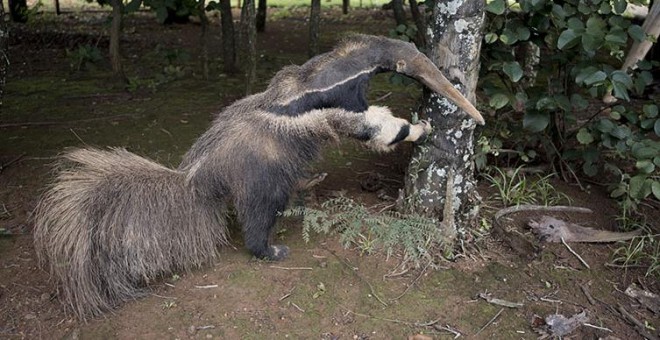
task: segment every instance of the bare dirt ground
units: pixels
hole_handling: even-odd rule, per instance
[[[605,265],[618,244],[571,245],[592,268],[588,269],[562,244],[541,245],[531,235],[525,223],[540,214],[523,213],[510,216],[503,224],[539,247],[539,254],[530,254],[498,236],[487,236],[467,248],[467,252],[454,262],[439,263],[439,269],[422,268],[401,270],[398,256],[366,255],[355,249],[343,249],[336,236],[316,236],[308,243],[302,242],[300,220],[293,218],[281,219],[279,237],[293,252],[284,262],[272,263],[254,260],[241,245],[241,234],[233,232],[234,247],[221,250],[221,262],[189,273],[174,273],[151,285],[151,294],[85,324],[66,312],[58,300],[56,285],[40,267],[32,245],[30,214],[50,177],[49,165],[63,148],[85,145],[124,147],[173,167],[193,141],[208,126],[213,113],[244,94],[242,77],[221,74],[219,27],[216,19],[210,34],[211,80],[201,80],[198,56],[199,26],[194,24],[162,27],[147,15],[132,16],[126,24],[123,43],[127,70],[138,90],[130,92],[109,80],[108,63],[103,61],[79,71],[72,71],[66,49],[73,50],[79,44],[95,45],[105,52],[108,36],[99,34],[107,17],[100,14],[72,13],[16,29],[11,49],[12,66],[0,118],[0,226],[14,235],[0,238],[0,338],[133,339],[243,338],[248,339],[401,339],[421,333],[433,338],[454,338],[457,333],[467,338],[535,339],[538,319],[557,312],[568,317],[586,310],[591,326],[582,326],[568,336],[575,339],[619,338],[634,339],[642,337],[636,328],[619,313],[622,307],[642,323],[643,332],[658,337],[659,318],[622,293],[632,283],[654,292],[660,291],[660,284],[637,267],[626,270]],[[330,174],[313,192],[312,205],[342,192],[376,208],[390,203],[360,189],[360,176],[365,173],[380,173],[387,181],[386,194],[396,196],[408,160],[405,148],[388,155],[369,154],[350,143],[330,147],[316,169]],[[274,12],[266,32],[259,36],[261,87],[283,65],[306,61],[307,28],[303,12]],[[355,10],[343,17],[335,11],[325,13],[322,30],[323,49],[329,49],[343,31],[386,34],[393,21],[381,10]],[[598,187],[585,192],[557,181],[554,185],[573,199],[573,205],[594,209],[594,214],[584,215],[562,213],[555,216],[595,228],[614,229],[617,208]],[[414,106],[414,88],[393,88],[384,81],[374,83],[370,96],[377,98],[393,92],[383,103],[405,114]],[[184,74],[151,87],[169,62]],[[492,297],[522,304],[511,309],[479,298],[480,293],[490,293]],[[483,208],[483,216],[488,222],[495,208]],[[489,198],[489,188],[482,184],[482,196]],[[657,211],[648,220],[658,221]]]

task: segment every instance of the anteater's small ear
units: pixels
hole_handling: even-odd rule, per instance
[[[406,68],[406,64],[405,60],[398,60],[396,64],[396,72],[401,73],[405,73]]]

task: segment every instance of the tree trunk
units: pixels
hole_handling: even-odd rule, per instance
[[[247,61],[245,71],[246,69],[246,94],[250,94],[253,93],[256,80],[256,65],[257,61],[256,42],[257,37],[256,34],[256,15],[255,0],[243,0],[243,7],[241,13],[241,25],[242,39],[241,41],[244,47],[245,51],[244,55],[246,56],[245,60]]]
[[[123,70],[120,53],[120,39],[122,28],[122,22],[123,4],[122,0],[111,0],[112,12],[112,18],[110,34],[110,44],[109,49],[111,65],[115,76],[122,82],[126,82],[126,77]]]
[[[9,63],[8,51],[9,29],[8,25],[7,20],[0,20],[0,109],[3,104],[3,97],[5,84],[8,71]],[[6,13],[5,12],[4,5],[2,1],[0,1],[0,18],[5,18]]]
[[[266,21],[267,15],[267,0],[258,0],[258,4],[256,20],[256,31],[259,32],[264,32],[265,30]]]
[[[201,32],[200,37],[201,61],[203,79],[208,80],[209,78],[208,48],[207,35],[209,22],[208,18],[206,14],[205,5],[205,0],[199,0],[198,6]]]
[[[233,20],[230,0],[219,0],[221,16],[222,35],[224,70],[228,74],[232,74],[236,72],[236,40]]]
[[[474,178],[473,147],[473,131],[476,123],[449,101],[434,94],[424,96],[423,109],[434,128],[426,143],[416,149],[411,160],[405,182],[405,197],[400,198],[405,208],[441,218],[443,222],[440,227],[447,244],[450,248],[459,237],[465,236],[468,229],[477,226],[480,198],[476,190],[476,183]],[[450,3],[437,1],[434,6],[428,34],[429,56],[470,101],[474,103],[479,70],[479,56],[482,38],[481,33],[484,22],[484,2],[480,0],[458,0]]]
[[[397,26],[402,25],[406,25],[406,20],[405,9],[404,11],[402,0],[392,0],[392,7],[396,24]]]
[[[421,13],[416,0],[409,0],[412,18],[417,28],[416,45],[420,48],[425,48],[427,44],[426,39],[426,26],[427,28],[425,17],[425,13]]]
[[[350,4],[350,0],[342,0],[342,13],[347,15]]]
[[[310,58],[318,54],[320,50],[319,43],[320,20],[321,6],[321,0],[311,0],[310,23],[309,51],[308,52]]]
[[[61,13],[60,3],[59,0],[55,0],[54,3],[55,3],[56,15],[60,15]]]
[[[11,18],[14,22],[24,23],[28,21],[27,13],[27,9],[28,9],[26,0],[8,0],[8,4]]]

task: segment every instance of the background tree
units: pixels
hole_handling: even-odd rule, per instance
[[[320,21],[321,5],[321,0],[311,0],[310,18],[309,22],[310,22],[309,54],[309,57],[312,57],[318,54],[320,49],[319,44]]]
[[[224,71],[229,74],[232,74],[236,72],[236,48],[235,33],[231,8],[231,4],[230,0],[219,0],[221,16],[222,36],[223,51]]]
[[[451,114],[458,109],[448,101],[433,94],[426,94],[423,103],[423,109],[432,123],[434,130],[423,146],[416,149],[412,158],[405,181],[405,206],[415,211],[442,218],[442,231],[446,239],[447,244],[451,244],[463,231],[475,225],[479,209],[480,198],[477,192],[474,178],[473,151],[473,131],[476,123],[466,115]],[[481,32],[484,22],[484,2],[480,0],[461,0],[449,3],[439,1],[435,2],[430,22],[429,51],[429,57],[442,69],[449,80],[456,83],[461,91],[474,103],[479,70],[479,57],[482,37]]]
[[[9,63],[8,51],[9,29],[3,2],[0,1],[0,107],[2,107],[3,100],[3,96],[4,88],[8,71]]]
[[[267,15],[267,0],[258,0],[258,4],[256,18],[256,28],[257,32],[264,32],[265,30],[266,21]]]
[[[392,6],[393,11],[395,20],[397,26],[402,25],[406,25],[406,18],[405,11],[403,7],[403,0],[392,0],[391,4]]]
[[[26,0],[8,0],[9,9],[11,18],[14,22],[26,23],[28,19],[27,12],[28,9]]]
[[[257,60],[256,41],[257,37],[256,30],[256,15],[255,0],[244,0],[241,15],[241,42],[244,47],[245,60],[247,61],[245,70],[246,78],[246,94],[252,94],[256,80],[256,68]]]
[[[124,6],[122,0],[109,0],[112,7],[112,17],[110,35],[110,43],[109,47],[110,59],[114,76],[125,83],[127,79],[124,72],[121,60],[120,47],[120,38],[122,30],[122,19]]]

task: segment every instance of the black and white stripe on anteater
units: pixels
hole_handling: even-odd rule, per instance
[[[316,159],[322,145],[341,136],[354,137],[377,150],[388,151],[401,141],[416,141],[429,132],[430,126],[425,122],[413,125],[402,119],[393,117],[387,108],[367,105],[366,94],[369,77],[378,72],[397,71],[418,79],[435,91],[448,96],[480,123],[484,121],[474,107],[451,86],[430,61],[410,44],[381,37],[357,35],[347,39],[331,52],[316,57],[301,66],[288,66],[276,74],[266,90],[238,101],[221,111],[211,126],[190,149],[177,169],[170,169],[121,149],[100,150],[88,148],[71,151],[64,155],[55,180],[40,202],[35,212],[35,246],[40,259],[48,261],[50,271],[61,284],[63,301],[81,318],[98,315],[142,294],[144,284],[172,271],[185,271],[215,260],[217,247],[227,243],[225,220],[226,204],[232,204],[243,229],[245,246],[256,256],[275,260],[283,258],[289,253],[286,246],[270,245],[269,238],[278,212],[284,209],[293,187],[302,178],[309,163]]]

